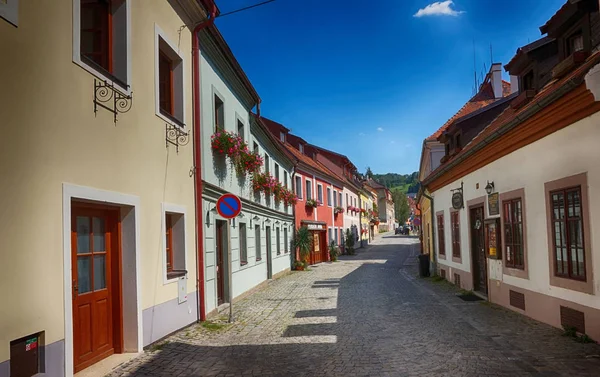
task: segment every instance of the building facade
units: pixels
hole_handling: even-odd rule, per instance
[[[144,346],[199,319],[196,265],[194,180],[190,177],[193,149],[188,137],[192,122],[191,27],[207,18],[206,10],[196,1],[178,1],[175,7],[165,0],[148,4],[137,1],[94,2],[77,0],[33,3],[22,1],[13,10],[12,25],[0,17],[0,47],[12,57],[0,60],[2,123],[22,125],[13,129],[12,141],[3,148],[0,168],[6,184],[0,185],[3,198],[3,249],[16,251],[0,255],[0,297],[6,310],[0,313],[0,377],[10,376],[11,345],[29,340],[41,350],[40,365],[48,376],[69,376],[113,354],[141,352]],[[88,33],[93,19],[99,20],[97,35]],[[172,85],[164,85],[166,79],[173,79]],[[13,290],[18,283],[20,294]]]
[[[202,101],[202,108],[212,110],[202,112],[202,168],[204,184],[202,210],[204,215],[205,296],[206,312],[210,315],[216,313],[220,306],[227,303],[261,283],[289,270],[291,266],[291,251],[290,244],[293,233],[293,207],[277,199],[272,190],[266,191],[253,184],[260,177],[264,183],[274,180],[286,188],[291,187],[293,165],[291,160],[257,117],[252,115],[251,110],[259,103],[260,99],[216,28],[211,26],[200,33]],[[243,211],[238,218],[230,222],[220,216],[215,209],[219,196],[231,192],[241,198]],[[247,152],[262,160],[258,172],[236,167],[236,161],[222,145],[235,145],[236,141],[247,148]],[[231,289],[228,283],[231,265]]]
[[[600,209],[596,197],[600,194],[597,145],[600,135],[596,126],[600,120],[600,102],[600,54],[596,49],[600,43],[598,1],[581,1],[566,3],[541,29],[547,36],[520,49],[506,67],[518,88],[518,94],[501,114],[488,124],[461,150],[452,155],[423,182],[434,198],[436,249],[440,274],[464,288],[474,290],[489,300],[553,326],[571,328],[594,339],[600,339],[600,300],[599,291],[600,257],[595,247],[598,241],[593,229],[600,217]]]

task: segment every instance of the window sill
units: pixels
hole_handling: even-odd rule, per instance
[[[240,266],[244,266],[248,265],[248,262],[246,261],[242,262],[240,262]]]
[[[74,59],[74,63],[78,65],[85,70],[100,80],[105,81],[113,86],[115,90],[126,96],[130,96],[132,94],[130,86],[111,74],[102,67],[97,64],[84,56],[80,56],[79,59]]]
[[[185,130],[186,126],[183,122],[179,120],[170,114],[166,113],[164,110],[160,109],[156,114],[158,117],[167,122],[183,130]]]
[[[166,273],[167,282],[177,281],[180,278],[186,275],[188,271],[184,270],[174,270],[170,272],[167,272],[167,275]]]
[[[258,262],[262,261],[262,258],[256,258],[256,262]]]

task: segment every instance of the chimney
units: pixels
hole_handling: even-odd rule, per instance
[[[503,97],[502,73],[502,67],[501,63],[493,63],[490,70],[491,74],[491,82],[495,98],[497,99]]]
[[[511,94],[515,93],[519,91],[519,77],[514,75],[511,75],[510,77],[511,89]]]

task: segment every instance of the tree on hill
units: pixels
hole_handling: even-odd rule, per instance
[[[371,178],[372,179],[374,175],[370,167],[367,167],[365,175],[367,178]]]
[[[406,193],[415,193],[419,191],[420,185],[418,181],[418,172],[414,172],[410,174],[405,174],[403,175],[394,173],[380,174],[373,174],[372,173],[369,167],[367,170],[367,174],[371,173],[372,175],[372,178],[381,184],[391,189],[397,188]]]
[[[399,189],[397,188],[392,190],[392,198],[394,202],[394,206],[396,219],[402,225],[407,221],[410,214],[410,209],[407,198],[406,194]]]

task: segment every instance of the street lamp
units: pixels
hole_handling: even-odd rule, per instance
[[[486,185],[485,189],[488,195],[490,195],[494,190],[494,184],[493,180],[492,182],[487,181],[487,185]]]

